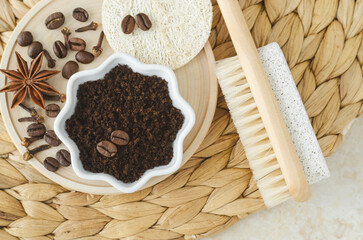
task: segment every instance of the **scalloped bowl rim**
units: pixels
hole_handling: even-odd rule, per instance
[[[122,192],[127,193],[131,193],[140,189],[153,177],[171,174],[179,169],[183,158],[183,143],[185,138],[194,126],[195,120],[195,114],[192,108],[183,98],[180,94],[178,88],[177,79],[173,71],[169,68],[165,66],[153,64],[145,64],[139,61],[135,58],[127,54],[118,52],[112,55],[108,58],[97,68],[78,72],[71,77],[68,83],[66,92],[67,96],[67,100],[65,105],[57,117],[54,124],[54,130],[61,141],[66,145],[70,152],[71,156],[72,167],[78,177],[88,180],[100,180],[108,183]],[[139,180],[131,183],[125,183],[108,174],[102,173],[93,173],[85,170],[79,158],[80,151],[74,141],[70,139],[66,130],[66,120],[70,118],[75,112],[75,107],[78,101],[76,96],[79,85],[89,81],[95,81],[101,79],[114,67],[119,64],[127,65],[135,72],[150,76],[155,75],[164,79],[168,82],[169,94],[172,100],[174,107],[180,109],[184,117],[184,122],[182,127],[178,132],[175,140],[173,143],[173,157],[168,165],[160,166],[146,171]]]

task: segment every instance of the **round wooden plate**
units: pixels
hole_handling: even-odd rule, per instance
[[[54,12],[62,11],[66,18],[65,24],[72,32],[71,37],[80,37],[87,41],[87,51],[92,51],[92,47],[96,45],[102,27],[101,20],[101,13],[102,1],[96,0],[43,0],[28,12],[17,26],[5,50],[0,67],[2,69],[16,69],[16,60],[14,52],[18,51],[30,65],[31,60],[27,55],[27,47],[23,48],[16,44],[16,38],[21,31],[31,31],[35,41],[40,41],[43,45],[57,61],[55,69],[60,70],[67,61],[74,60],[75,52],[69,51],[66,59],[57,59],[52,50],[53,43],[57,40],[64,41],[60,29],[48,30],[43,23],[47,16]],[[214,69],[215,61],[211,47],[208,42],[203,50],[187,65],[175,71],[178,81],[181,94],[195,110],[196,122],[194,127],[184,142],[184,151],[183,164],[189,159],[201,143],[206,135],[214,115],[217,97],[217,84]],[[30,162],[37,170],[55,182],[67,188],[83,192],[97,194],[116,194],[121,193],[105,182],[84,180],[75,175],[72,167],[62,167],[55,173],[50,172],[45,169],[42,162],[48,156],[54,157],[57,151],[65,147],[62,143],[61,146],[49,149],[36,155]],[[29,124],[25,123],[20,123],[16,120],[30,115],[18,106],[13,109],[9,109],[14,93],[0,95],[2,115],[9,133],[20,152],[23,153],[27,150],[21,145],[21,139],[27,136],[26,129]],[[105,40],[103,46],[104,52],[89,65],[80,64],[80,71],[97,67],[113,52]],[[84,7],[90,14],[89,21],[85,23],[78,22],[72,16],[73,9],[77,7]],[[50,79],[49,83],[56,87],[60,92],[65,92],[67,81],[60,74]],[[90,31],[82,33],[75,33],[74,30],[91,22],[92,20],[100,24],[96,31]],[[161,181],[168,176],[152,178],[144,187],[151,186]],[[46,117],[45,124],[48,129],[53,129],[54,119]],[[0,85],[3,86],[8,80],[0,73]],[[43,139],[31,145],[31,149],[44,143]],[[36,109],[40,115],[45,116],[45,111],[37,107]],[[30,106],[36,106],[27,98],[24,103]],[[43,69],[48,69],[44,58]],[[57,103],[62,107],[64,104]],[[48,100],[46,104],[52,103]]]

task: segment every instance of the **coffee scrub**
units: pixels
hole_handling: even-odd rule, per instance
[[[95,173],[104,173],[109,174],[126,183],[137,181],[147,170],[160,166],[169,164],[173,157],[173,143],[184,122],[184,117],[179,109],[175,108],[169,95],[168,84],[165,80],[156,76],[147,76],[134,72],[127,65],[119,65],[114,68],[102,79],[87,82],[79,86],[77,94],[77,103],[74,114],[66,122],[66,130],[71,138],[76,144],[80,151],[80,159],[85,170]]]

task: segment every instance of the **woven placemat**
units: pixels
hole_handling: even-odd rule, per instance
[[[116,238],[139,239],[187,239],[200,238],[214,234],[228,228],[238,220],[264,208],[264,204],[254,181],[242,147],[222,96],[220,95],[213,123],[205,140],[195,155],[175,174],[153,187],[129,195],[107,196],[90,195],[65,189],[45,178],[27,163],[22,161],[6,132],[4,125],[0,123],[0,239],[68,239],[111,239]],[[257,45],[262,46],[274,41],[278,42],[284,52],[325,156],[332,154],[342,142],[342,132],[347,125],[362,112],[363,86],[362,72],[363,56],[362,32],[363,24],[363,0],[356,0],[267,0],[263,2],[259,0],[239,0]],[[17,22],[39,0],[0,0],[0,56]],[[213,29],[210,39],[216,58],[220,59],[235,55],[234,49],[216,2],[213,1],[214,14]]]

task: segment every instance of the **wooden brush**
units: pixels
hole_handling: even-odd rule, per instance
[[[297,201],[306,201],[310,196],[310,188],[281,113],[273,91],[265,72],[253,40],[237,0],[217,0],[229,32],[236,51],[243,75],[228,74],[225,70],[232,62],[225,61],[217,66],[217,76],[233,119],[242,142],[245,148],[246,154],[258,186],[265,203],[269,207],[275,206],[290,197]]]

